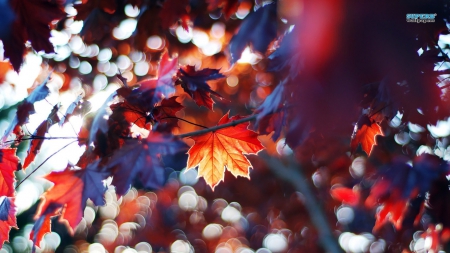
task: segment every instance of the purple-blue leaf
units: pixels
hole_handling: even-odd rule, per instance
[[[185,143],[177,139],[170,135],[163,135],[158,133],[152,132],[149,137],[141,142],[127,143],[113,155],[106,168],[112,170],[113,178],[112,184],[116,187],[116,193],[119,195],[124,195],[129,189],[134,179],[138,179],[142,183],[144,187],[151,188],[158,188],[162,186],[165,180],[165,167],[161,160],[161,156],[176,154],[183,149],[187,150]]]
[[[229,46],[231,61],[233,64],[240,59],[242,53],[247,46],[250,45],[252,49],[265,55],[265,53],[270,43],[274,40],[277,35],[277,7],[276,3],[271,3],[250,14],[244,19],[238,32],[231,40]]]

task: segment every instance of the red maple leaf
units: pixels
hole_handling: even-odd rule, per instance
[[[204,106],[211,110],[212,110],[214,102],[211,97],[211,94],[217,97],[222,98],[222,96],[216,92],[212,90],[210,86],[209,86],[206,81],[219,79],[225,77],[223,74],[219,73],[219,69],[211,69],[207,68],[197,71],[194,66],[187,65],[180,68],[177,74],[178,79],[176,84],[180,84],[186,93],[188,93],[194,100],[198,106]]]
[[[243,154],[255,154],[262,150],[264,147],[257,138],[258,134],[248,129],[249,123],[247,122],[224,128],[211,132],[202,135],[190,137],[196,142],[188,151],[189,158],[188,159],[187,168],[191,169],[198,166],[198,170],[199,176],[203,177],[208,185],[213,189],[216,187],[219,182],[224,180],[225,169],[231,172],[235,177],[240,176],[249,178],[249,170],[252,166],[250,162]],[[218,126],[226,124],[242,118],[241,116],[234,116],[229,119],[229,112],[218,121]]]
[[[111,105],[110,108],[112,109],[113,113],[110,117],[116,120],[125,120],[131,124],[134,124],[142,128],[145,126],[146,122],[146,112],[142,110],[139,106],[131,104],[126,101],[123,102]]]
[[[14,188],[15,177],[14,172],[18,170],[19,159],[16,155],[16,149],[0,149],[0,196],[5,196],[10,197],[14,196],[15,189]]]
[[[397,229],[401,228],[405,213],[408,208],[408,204],[409,200],[419,195],[424,196],[430,189],[433,182],[441,176],[449,172],[448,164],[440,158],[436,156],[428,154],[422,154],[414,159],[411,167],[408,157],[396,157],[392,163],[387,165],[381,173],[380,178],[371,188],[370,196],[366,200],[366,206],[373,207],[379,203],[383,204],[376,216],[377,220],[373,230],[379,229],[385,222],[389,221],[396,226]]]
[[[176,101],[177,95],[168,99],[163,99],[160,104],[153,109],[151,114],[152,120],[159,124],[155,124],[153,130],[158,132],[165,133],[172,133],[173,129],[178,127],[178,119],[176,116],[177,112],[184,108],[180,103]]]
[[[428,245],[427,249],[431,252],[439,252],[440,246],[444,244],[447,240],[448,242],[448,237],[446,239],[445,236],[448,236],[449,231],[449,229],[447,228],[443,228],[442,224],[434,225],[436,224],[429,224],[427,229],[423,234],[422,232],[421,238],[425,239],[426,240],[431,241],[431,245]]]
[[[6,75],[11,69],[12,71],[12,66],[9,61],[0,61],[0,84],[4,82],[5,80]]]
[[[6,197],[2,197],[3,199],[0,205],[0,247],[3,246],[4,241],[9,241],[9,234],[10,230],[12,227],[17,229],[16,211],[17,213],[16,207],[14,203],[14,198]]]
[[[163,99],[160,104],[154,108],[152,113],[153,117],[156,121],[160,121],[165,119],[169,117],[175,117],[175,114],[179,111],[185,107],[175,100],[179,97],[178,96],[174,96],[167,99]]]
[[[39,152],[41,147],[44,140],[43,138],[38,138],[40,139],[34,139],[31,141],[31,145],[28,151],[28,153],[27,157],[26,157],[23,165],[23,169],[26,169],[34,160],[36,156]],[[39,126],[36,130],[35,135],[38,136],[44,136],[48,129],[49,124],[48,124],[47,120],[44,120]]]
[[[370,119],[368,115],[362,115],[355,126],[354,131],[352,135],[351,146],[352,153],[355,151],[360,143],[362,148],[369,156],[375,144],[376,146],[376,136],[379,135],[384,136],[381,127],[375,122]]]
[[[62,6],[60,5],[61,1],[33,0],[11,0],[10,4],[15,14],[15,18],[11,28],[12,33],[0,38],[3,42],[5,53],[5,57],[10,59],[10,61],[16,71],[20,69],[25,51],[25,43],[29,40],[31,43],[33,48],[37,51],[43,51],[47,53],[53,52],[53,45],[49,42],[50,34],[50,28],[51,22],[61,19],[66,16]]]
[[[174,92],[173,77],[175,75],[178,64],[178,59],[176,58],[171,61],[167,52],[162,55],[159,66],[158,73],[158,77],[141,81],[139,83],[142,89],[155,89],[160,92],[166,96],[173,92]]]
[[[60,214],[56,212],[63,206],[61,204],[53,203],[46,210],[36,221],[34,225],[30,234],[30,240],[34,241],[33,242],[33,245],[32,252],[35,252],[35,246],[41,247],[40,244],[45,234],[50,233],[51,231],[51,219],[54,215],[55,216]]]
[[[229,19],[232,15],[236,13],[240,4],[240,0],[207,0],[208,5],[208,9],[209,11],[213,11],[219,8],[220,8],[226,19]]]
[[[53,108],[49,115],[48,119],[42,122],[38,127],[32,137],[36,139],[32,139],[30,147],[27,153],[28,153],[27,158],[26,156],[23,166],[24,171],[34,160],[37,154],[38,154],[45,139],[44,137],[48,130],[50,126],[59,122],[60,121],[57,115],[58,109],[59,111],[59,106],[57,103]]]
[[[375,206],[377,197],[381,203],[383,203],[382,207],[376,215],[376,222],[374,226],[373,230],[376,231],[382,227],[388,220],[397,228],[395,229],[400,229],[404,218],[404,214],[407,210],[409,199],[415,196],[419,192],[415,191],[411,192],[410,196],[406,197],[402,196],[402,193],[400,189],[392,189],[390,181],[386,180],[381,180],[372,187],[370,196],[367,198],[366,203],[369,207]],[[382,194],[386,194],[386,189],[389,189],[389,197],[382,197],[381,198]]]
[[[358,204],[360,199],[360,195],[359,191],[356,191],[353,189],[348,188],[344,187],[336,187],[332,189],[331,188],[330,192],[333,197],[334,198],[346,204],[352,205],[356,205]]]
[[[119,227],[122,223],[128,222],[133,220],[136,218],[136,214],[139,213],[141,206],[137,198],[133,199],[124,199],[120,206],[120,211],[118,215],[115,219],[115,220]]]
[[[99,160],[89,165],[86,169],[76,170],[67,170],[60,172],[53,172],[45,177],[48,180],[54,183],[54,186],[47,191],[43,196],[43,200],[37,212],[37,218],[47,214],[56,204],[64,208],[61,216],[61,220],[66,220],[69,226],[69,230],[73,233],[73,229],[78,225],[82,218],[87,199],[91,199],[95,205],[103,205],[105,202],[103,196],[107,188],[104,186],[102,181],[105,177],[105,173],[98,171]]]

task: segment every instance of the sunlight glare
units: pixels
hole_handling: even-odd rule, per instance
[[[72,52],[69,46],[67,45],[63,46],[57,47],[55,51],[56,53],[53,59],[56,61],[62,61],[68,58]]]
[[[244,51],[242,53],[241,57],[237,62],[242,64],[243,63],[255,64],[256,63],[261,59],[261,56],[255,53],[251,52],[251,51],[250,47],[246,47]]]
[[[69,26],[69,31],[73,34],[79,34],[81,31],[83,27],[84,23],[83,21],[73,21]]]
[[[183,193],[182,193],[178,200],[179,207],[183,210],[187,211],[191,211],[195,209],[197,205],[198,201],[198,197],[196,193],[193,191],[188,191]]]
[[[130,17],[134,18],[138,16],[140,12],[140,9],[136,6],[130,5],[132,4],[127,4],[124,9],[125,13],[128,17]]]
[[[241,214],[239,210],[238,210],[234,207],[229,205],[225,208],[224,208],[222,212],[221,217],[224,221],[231,222],[231,223],[236,222],[241,218]]]
[[[171,246],[170,248],[171,252],[184,253],[192,253],[193,251],[191,248],[190,244],[188,242],[181,240],[176,240]]]
[[[110,63],[109,68],[105,73],[107,76],[112,77],[116,75],[117,73],[118,75],[118,68],[116,64],[114,63]]]
[[[158,50],[162,49],[163,43],[163,41],[160,36],[154,35],[148,38],[146,42],[147,47],[154,50]]]
[[[82,61],[80,64],[79,68],[79,72],[84,75],[86,75],[90,73],[91,73],[92,69],[92,67],[90,63],[86,61]]]
[[[189,31],[186,31],[182,26],[178,26],[176,30],[176,34],[178,39],[180,42],[185,44],[189,42],[190,42],[193,37],[193,34],[192,29],[189,29]]]
[[[205,239],[210,240],[217,238],[219,238],[222,234],[222,226],[218,224],[212,223],[210,224],[208,224],[203,230],[202,234]]]
[[[268,249],[272,252],[283,252],[287,249],[287,245],[288,246],[286,237],[282,234],[277,234],[271,233],[273,234],[269,234],[264,238],[263,243],[264,247]]]
[[[70,38],[69,35],[64,32],[57,31],[55,30],[51,30],[51,36],[49,39],[53,46],[62,46],[68,44]]]
[[[217,22],[213,24],[211,28],[210,34],[213,38],[218,39],[222,38],[225,34],[225,25],[221,22]]]
[[[19,214],[27,210],[38,200],[40,196],[44,191],[44,190],[42,186],[31,181],[24,181],[20,186],[16,194],[15,200],[14,202],[17,208],[17,213]]]
[[[194,169],[188,170],[187,171],[185,167],[181,172],[179,176],[180,180],[181,183],[185,185],[195,185],[198,181],[198,174],[197,170]]]
[[[117,65],[119,69],[123,70],[127,69],[132,66],[130,65],[132,64],[130,58],[128,56],[124,55],[120,55],[117,59],[116,61],[116,65]]]
[[[88,253],[105,253],[106,251],[103,245],[99,243],[93,243],[89,245],[88,249]]]
[[[194,30],[193,33],[192,43],[198,47],[201,48],[207,45],[209,41],[209,39],[208,35],[204,31],[198,30]]]
[[[207,56],[211,56],[220,52],[222,48],[222,44],[220,41],[216,40],[211,40],[204,46],[201,49],[204,55],[205,54]]]
[[[369,248],[371,241],[366,237],[362,235],[354,235],[349,239],[348,244],[349,251],[354,252],[362,252],[360,253],[366,252]]]
[[[134,67],[134,73],[138,76],[143,76],[147,75],[150,67],[148,63],[144,61],[140,61],[142,62],[137,62]]]
[[[100,50],[97,56],[97,59],[101,62],[106,62],[110,60],[112,56],[112,50],[109,48],[105,48]]]
[[[438,121],[436,125],[427,125],[427,127],[433,137],[437,138],[449,136],[450,134],[450,118],[445,121]]]
[[[133,19],[129,18],[131,19],[126,19],[121,22],[119,26],[113,29],[113,35],[116,39],[121,40],[127,39],[128,38],[132,35],[136,28],[137,24],[137,20]]]
[[[150,253],[152,252],[152,248],[150,244],[146,242],[140,242],[136,244],[134,248],[135,248],[135,250],[139,253]]]

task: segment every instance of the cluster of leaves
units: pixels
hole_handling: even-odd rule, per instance
[[[103,197],[106,189],[102,181],[111,176],[117,195],[122,196],[129,190],[134,180],[138,179],[145,188],[160,188],[165,182],[164,162],[165,157],[188,151],[186,145],[170,132],[178,125],[176,113],[184,107],[176,100],[176,96],[169,97],[175,90],[175,83],[180,84],[196,103],[212,109],[213,102],[209,94],[220,95],[211,90],[206,81],[223,77],[217,70],[207,68],[197,72],[194,67],[188,66],[178,69],[177,59],[170,61],[168,55],[164,54],[160,62],[158,78],[141,81],[138,86],[133,88],[126,85],[112,94],[87,128],[90,135],[78,139],[83,144],[93,144],[93,148],[88,148],[76,166],[69,166],[64,172],[53,172],[44,178],[56,184],[45,193],[37,214],[37,220],[30,239],[38,246],[44,234],[50,232],[50,218],[57,215],[67,222],[71,230],[75,229],[81,220],[87,199],[91,199],[97,206],[105,204]],[[256,133],[248,129],[248,123],[235,124],[240,116],[230,117],[226,114],[219,122],[219,126],[231,123],[235,125],[231,131],[226,128],[192,137],[196,143],[189,151],[191,159],[188,163],[189,168],[199,167],[200,175],[205,177],[206,182],[213,188],[223,179],[225,166],[235,175],[249,177],[250,163],[242,153],[250,154],[259,152],[263,147],[258,140]],[[21,142],[25,137],[21,127],[33,112],[33,103],[45,98],[50,93],[45,82],[39,86],[19,105],[15,118],[3,137],[4,143],[8,143],[7,139],[10,134],[16,134],[14,142]],[[47,131],[51,125],[60,122],[57,113],[59,107],[55,105],[47,120],[42,122],[33,135],[27,137],[32,140],[25,160],[23,164],[24,169],[30,165],[39,151]],[[9,155],[4,163],[8,167],[9,179],[4,182],[9,190],[7,197],[14,197],[14,172],[18,166],[18,159],[14,155],[14,149],[5,149]],[[76,109],[85,106],[79,97],[67,111],[62,120],[74,114]],[[3,209],[8,214],[13,206]],[[15,159],[15,163],[11,165],[10,159]],[[7,235],[3,235],[2,240],[7,240]],[[181,164],[179,170],[186,165]],[[110,116],[107,109],[111,110]],[[104,115],[109,115],[107,120]]]
[[[65,17],[62,2],[12,0],[8,6],[15,15],[2,15],[0,19],[9,29],[0,32],[5,54],[15,71],[20,71],[26,49],[49,53],[54,50],[49,40],[51,28],[61,29],[68,18],[85,21],[81,33],[85,43],[97,43],[101,45],[118,45],[112,34],[113,28],[126,18],[123,9],[127,3],[140,10],[136,31],[130,39],[134,50],[150,52],[154,59],[160,59],[157,76],[131,84],[119,73],[123,86],[111,94],[93,117],[86,117],[90,109],[89,102],[81,95],[61,114],[58,103],[33,134],[26,134],[24,129],[30,115],[34,113],[34,103],[44,100],[50,93],[47,83],[52,73],[19,104],[14,118],[3,135],[0,153],[2,202],[0,208],[1,243],[7,240],[10,228],[16,226],[14,199],[14,171],[27,168],[34,160],[46,138],[45,134],[53,124],[65,124],[72,115],[85,117],[85,124],[74,141],[87,148],[77,164],[68,166],[64,171],[51,173],[45,178],[55,184],[43,195],[30,238],[38,247],[43,236],[51,230],[50,219],[59,215],[72,232],[80,222],[88,198],[96,205],[103,205],[107,178],[112,178],[111,184],[119,196],[124,196],[133,185],[151,189],[161,188],[167,180],[165,164],[171,161],[176,170],[198,168],[198,174],[214,190],[228,171],[233,175],[249,178],[252,165],[245,155],[256,154],[264,148],[257,136],[269,135],[274,143],[283,137],[307,173],[328,173],[339,178],[316,185],[318,194],[331,188],[331,195],[345,204],[369,214],[375,214],[374,233],[387,238],[391,230],[399,234],[432,228],[433,248],[439,249],[440,231],[450,231],[450,224],[445,215],[449,195],[446,178],[449,168],[440,149],[446,149],[448,141],[431,138],[427,126],[449,118],[449,92],[444,80],[449,70],[434,69],[450,61],[438,41],[440,36],[448,33],[446,22],[450,17],[445,0],[424,4],[406,1],[366,3],[304,1],[301,8],[289,8],[296,1],[281,0],[263,4],[235,0],[187,1],[138,1],[134,0],[104,1],[88,0],[74,6],[77,12],[75,17]],[[247,117],[223,115],[215,127],[205,127],[178,116],[185,107],[175,94],[178,86],[200,107],[212,110],[215,102],[228,100],[207,83],[227,77],[217,68],[199,68],[189,65],[179,65],[178,60],[170,57],[176,53],[181,57],[193,53],[189,45],[183,47],[171,33],[178,25],[188,32],[193,27],[211,27],[208,11],[218,12],[233,34],[225,52],[217,52],[216,58],[228,55],[229,64],[235,67],[247,46],[263,60],[253,65],[257,73],[271,74],[277,84],[263,102],[254,107],[253,115]],[[438,15],[434,23],[414,24],[398,19],[418,10],[427,10]],[[152,51],[145,47],[145,40],[156,34],[165,41],[165,49]],[[31,140],[26,158],[21,163],[11,147],[25,140]],[[355,176],[346,172],[352,163],[366,157],[365,173]],[[176,135],[179,120],[205,129]],[[234,19],[235,13],[246,4],[252,6],[250,13],[240,23]],[[421,154],[420,147],[430,147],[430,154]],[[178,164],[170,160],[179,154],[183,157]],[[407,142],[397,141],[404,134],[410,136]],[[189,150],[182,138],[191,138]],[[59,65],[49,59],[49,65]],[[407,126],[417,126],[418,132]],[[253,131],[249,126],[254,119]]]

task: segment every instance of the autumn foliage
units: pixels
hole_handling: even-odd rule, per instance
[[[0,190],[0,243],[10,250],[9,241],[17,252],[36,251],[43,252],[68,250],[122,252],[132,246],[137,252],[223,252],[244,252],[266,248],[274,252],[433,252],[450,249],[449,137],[450,133],[449,36],[450,4],[443,0],[430,2],[404,1],[336,1],[284,0],[264,1],[242,0],[87,0],[79,1],[11,0],[0,2]],[[433,13],[435,20],[427,22],[407,22],[404,16],[411,13]],[[25,200],[30,189],[37,189],[41,199]],[[58,248],[49,243],[56,232],[63,239]],[[19,247],[20,238],[31,241]]]

